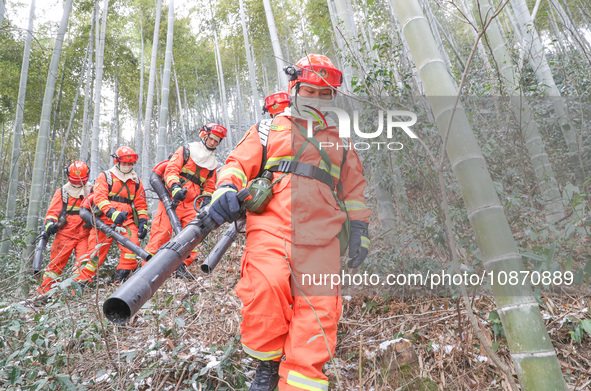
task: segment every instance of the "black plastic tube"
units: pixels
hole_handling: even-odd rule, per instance
[[[134,253],[146,261],[150,259],[153,256],[144,250],[144,249],[137,245],[129,239],[116,231],[110,226],[105,223],[100,219],[95,217],[90,210],[84,208],[80,208],[80,216],[83,221],[92,226],[100,230],[115,240],[120,244]]]
[[[164,282],[189,255],[192,251],[215,226],[214,222],[206,212],[193,220],[174,238],[162,247],[158,251],[150,261],[143,266],[135,273],[103,303],[103,312],[107,319],[116,324],[123,324],[129,321],[134,314],[144,305]]]
[[[175,208],[173,203],[168,192],[165,187],[160,176],[156,173],[152,172],[150,176],[150,184],[152,188],[156,193],[164,206],[174,232],[177,236],[181,232],[182,226],[180,221],[175,211]]]
[[[44,232],[42,232],[39,236],[33,260],[33,274],[36,275],[40,272],[43,260],[43,253],[46,247],[48,241],[49,235]]]
[[[244,228],[246,223],[245,219],[237,221],[235,224],[232,224],[227,228],[222,237],[215,246],[210,252],[206,260],[201,264],[201,270],[206,273],[211,273],[219,262],[225,253],[232,244],[238,235]]]

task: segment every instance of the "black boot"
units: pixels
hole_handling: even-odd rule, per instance
[[[279,369],[280,361],[259,361],[259,364],[256,370],[255,376],[249,391],[274,391],[278,384],[280,377],[278,373]]]
[[[172,277],[179,278],[190,280],[196,280],[195,276],[191,274],[184,263],[181,263],[181,265],[177,267]]]
[[[125,282],[130,276],[131,272],[131,270],[121,269],[117,269],[115,273],[115,275],[113,283],[117,284]]]

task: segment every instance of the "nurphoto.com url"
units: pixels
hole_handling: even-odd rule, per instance
[[[333,289],[339,286],[372,287],[420,287],[434,289],[445,287],[457,287],[463,285],[474,287],[484,286],[503,285],[559,286],[565,285],[570,286],[574,281],[574,274],[570,271],[484,271],[479,274],[466,272],[460,273],[449,273],[443,270],[435,273],[428,271],[426,273],[372,274],[366,272],[353,274],[343,271],[339,274],[313,274],[303,273],[300,279],[302,286],[329,286]]]

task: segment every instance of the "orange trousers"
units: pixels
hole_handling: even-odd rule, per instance
[[[87,254],[84,258],[86,264],[81,270],[80,275],[74,280],[79,281],[91,281],[98,269],[102,265],[106,258],[109,250],[114,239],[99,230],[92,228],[89,236],[88,245],[89,250]],[[121,251],[119,263],[116,269],[135,270],[138,264],[135,253],[117,243]],[[121,234],[126,236],[134,243],[139,246],[138,229],[131,218],[129,219],[118,229],[125,228],[126,233],[120,232]],[[98,262],[94,259],[98,254]]]
[[[342,312],[340,287],[305,285],[311,280],[305,278],[305,274],[325,275],[340,272],[339,240],[335,238],[327,246],[314,246],[292,245],[289,241],[261,230],[249,231],[241,265],[241,278],[236,287],[236,293],[243,303],[241,328],[242,342],[245,352],[260,360],[279,360],[284,356],[279,371],[281,377],[279,390],[328,390],[328,378],[322,373],[322,368],[334,352],[337,339],[337,324]]]
[[[152,221],[149,241],[145,249],[149,253],[153,255],[158,251],[158,249],[171,240],[172,234],[173,232],[171,224],[163,203],[159,201],[156,213]],[[197,213],[194,209],[191,202],[188,203],[182,202],[176,207],[176,213],[180,221],[183,228],[192,220],[194,219]],[[198,249],[194,249],[189,257],[184,262],[187,267],[196,259],[198,253]],[[145,264],[144,260],[141,265]]]
[[[72,252],[75,252],[75,261],[73,269],[73,274],[79,274],[81,265],[84,256],[88,253],[88,238],[90,229],[83,229],[81,225],[75,231],[71,230],[64,230],[60,231],[56,234],[52,243],[50,257],[50,261],[44,273],[41,286],[38,290],[39,294],[45,293],[49,291],[54,283],[61,275],[68,262]]]

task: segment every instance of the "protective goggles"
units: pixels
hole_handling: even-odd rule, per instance
[[[336,68],[321,66],[314,66],[313,69],[306,68],[302,68],[297,70],[297,81],[311,84],[316,85],[324,85],[330,87],[337,87],[341,86],[342,82],[342,72]]]
[[[138,155],[136,154],[128,154],[118,157],[116,157],[119,162],[132,163],[137,161],[138,159]]]

